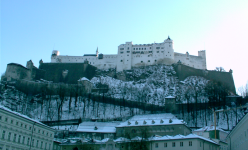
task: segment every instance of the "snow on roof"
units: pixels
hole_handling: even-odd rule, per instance
[[[176,118],[173,114],[169,113],[163,113],[161,114],[154,114],[142,115],[138,115],[134,116],[128,120],[124,122],[121,122],[120,125],[119,125],[115,127],[120,127],[137,126],[146,126],[161,125],[184,124],[183,120],[180,120]]]
[[[80,78],[78,81],[89,81],[90,83],[90,80],[85,77]]]
[[[0,104],[0,109],[7,111],[10,113],[14,114],[29,120],[33,122],[35,122],[39,124],[47,127],[50,128],[50,127],[42,123],[27,116],[17,112],[11,110],[1,105]]]
[[[115,127],[120,123],[118,122],[84,122],[79,125],[77,130],[75,131],[80,132],[89,132],[104,133],[114,133],[116,132],[116,128]]]
[[[195,132],[199,132],[203,131],[203,132],[207,131],[211,131],[215,130],[215,127],[213,126],[206,126],[204,127],[193,131]],[[222,129],[218,127],[216,127],[216,131],[217,130],[228,133],[229,132],[227,132]]]
[[[173,96],[168,96],[164,98],[170,99],[168,98],[176,98]]]
[[[186,136],[183,135],[169,136],[168,135],[160,137],[157,136],[149,138],[149,141],[157,141],[166,140],[170,140],[185,139],[201,139],[212,143],[218,145],[215,141],[205,138],[201,136],[199,136],[195,134],[190,134]]]

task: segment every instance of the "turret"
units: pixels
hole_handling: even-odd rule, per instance
[[[53,50],[52,52],[52,56],[59,56],[60,52],[57,50]]]
[[[99,54],[98,50],[98,46],[96,52],[96,57],[98,57],[98,52]]]
[[[31,69],[32,69],[33,65],[33,64],[32,60],[28,60],[30,61],[27,61],[26,68]]]

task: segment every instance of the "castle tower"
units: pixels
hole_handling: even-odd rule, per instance
[[[199,56],[203,58],[202,62],[203,60],[203,63],[202,68],[207,69],[206,60],[206,51],[204,50],[200,50],[202,51],[198,51],[198,56]]]
[[[96,57],[98,57],[99,51],[98,50],[98,46],[96,52]]]
[[[32,69],[34,65],[33,64],[32,60],[28,60],[30,61],[27,61],[26,66],[26,68],[31,69]]]

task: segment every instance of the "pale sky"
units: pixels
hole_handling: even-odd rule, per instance
[[[184,53],[188,52],[193,55],[197,55],[197,51],[205,49],[207,56],[207,69],[212,70],[216,67],[222,66],[227,71],[232,68],[236,88],[246,84],[248,80],[247,72],[248,59],[248,0],[208,0],[204,1],[194,0],[181,0],[173,1],[165,0],[157,1],[131,0],[119,1],[97,0],[93,1],[75,0],[44,0],[40,1],[28,0],[1,0],[1,33],[0,72],[1,74],[5,72],[7,64],[12,62],[21,64],[25,66],[27,61],[31,59],[38,68],[40,58],[45,62],[50,62],[50,57],[53,49],[59,50],[61,55],[66,55],[81,56],[85,54],[95,53],[97,45],[100,53],[107,54],[117,54],[117,46],[131,40],[135,44],[145,44],[157,42],[163,42],[169,35],[174,42],[174,52]]]

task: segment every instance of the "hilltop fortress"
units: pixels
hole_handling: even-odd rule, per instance
[[[86,61],[90,64],[98,68],[103,70],[113,68],[118,71],[129,70],[133,67],[137,67],[153,65],[160,64],[170,65],[174,63],[180,62],[185,65],[198,69],[203,69],[203,70],[207,69],[206,64],[206,55],[205,50],[198,51],[198,56],[189,55],[189,53],[183,54],[174,52],[173,44],[173,40],[169,37],[161,43],[145,44],[139,44],[133,45],[132,42],[127,42],[118,46],[118,53],[110,55],[99,54],[97,47],[96,54],[84,54],[84,56],[75,56],[59,55],[59,51],[55,50],[52,53],[51,59],[51,63],[82,63]]]

